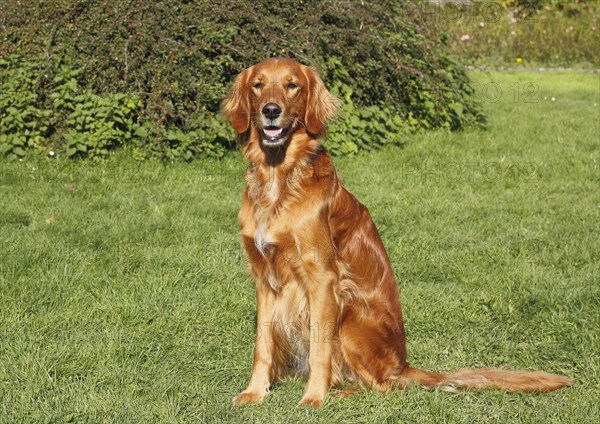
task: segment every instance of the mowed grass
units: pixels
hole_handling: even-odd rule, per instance
[[[599,76],[578,74],[472,73],[477,93],[490,117],[489,129],[455,133],[433,132],[407,138],[405,146],[336,160],[337,168],[350,190],[369,207],[390,256],[402,295],[411,365],[437,371],[480,366],[549,371],[575,378],[576,386],[548,394],[510,394],[499,391],[467,391],[457,394],[416,389],[384,395],[366,390],[348,399],[330,397],[319,411],[296,407],[305,383],[292,378],[276,385],[264,405],[233,407],[230,399],[247,385],[253,356],[255,307],[254,294],[238,243],[236,218],[243,184],[244,159],[235,153],[223,160],[167,165],[129,160],[122,151],[102,164],[32,157],[22,162],[0,162],[0,423],[90,422],[233,423],[532,422],[595,422],[600,416],[600,261]]]

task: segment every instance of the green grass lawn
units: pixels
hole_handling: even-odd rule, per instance
[[[489,129],[453,133],[434,132],[410,137],[404,146],[336,160],[337,168],[350,190],[369,207],[390,255],[403,297],[410,363],[419,368],[444,371],[464,367],[491,366],[510,369],[543,370],[567,375],[578,381],[574,387],[547,394],[509,394],[499,391],[466,391],[459,395],[419,389],[385,395],[366,391],[347,399],[330,397],[321,410],[297,408],[304,382],[292,379],[276,385],[263,405],[234,407],[230,399],[245,387],[250,373],[254,339],[254,294],[238,244],[237,216],[245,164],[237,152],[220,161],[209,160],[165,166],[155,162],[136,163],[121,152],[102,164],[35,157],[21,162],[0,161],[0,423],[90,422],[125,423],[133,422],[348,423],[443,422],[472,423],[476,422],[589,423],[600,418],[600,261],[599,76],[578,74],[472,73],[478,93],[490,118]]]

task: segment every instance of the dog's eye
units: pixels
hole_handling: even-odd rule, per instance
[[[261,89],[263,85],[262,84],[261,82],[258,82],[256,83],[252,86],[256,89]]]
[[[292,83],[288,83],[287,88],[290,89],[294,89],[298,87],[296,84]]]

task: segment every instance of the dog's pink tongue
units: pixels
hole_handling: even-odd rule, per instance
[[[282,132],[282,129],[280,128],[276,129],[264,129],[264,133],[269,137],[271,138],[275,138],[279,136]]]

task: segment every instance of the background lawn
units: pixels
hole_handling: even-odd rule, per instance
[[[157,162],[134,162],[123,152],[100,164],[34,156],[20,162],[1,161],[0,180],[0,422],[263,422],[374,422],[574,422],[592,422],[600,417],[600,264],[599,74],[472,73],[476,91],[490,117],[489,129],[457,133],[433,132],[410,137],[404,146],[336,160],[337,168],[350,190],[369,207],[391,258],[403,297],[410,362],[415,366],[438,371],[484,366],[544,370],[568,375],[578,381],[574,387],[549,394],[509,394],[498,391],[467,391],[457,395],[419,389],[389,394],[362,392],[348,399],[330,398],[319,411],[295,407],[302,394],[303,382],[293,379],[277,385],[265,404],[233,408],[231,398],[246,386],[251,367],[254,333],[254,296],[238,243],[236,221],[245,162],[237,152],[220,161],[209,160],[165,166]]]

